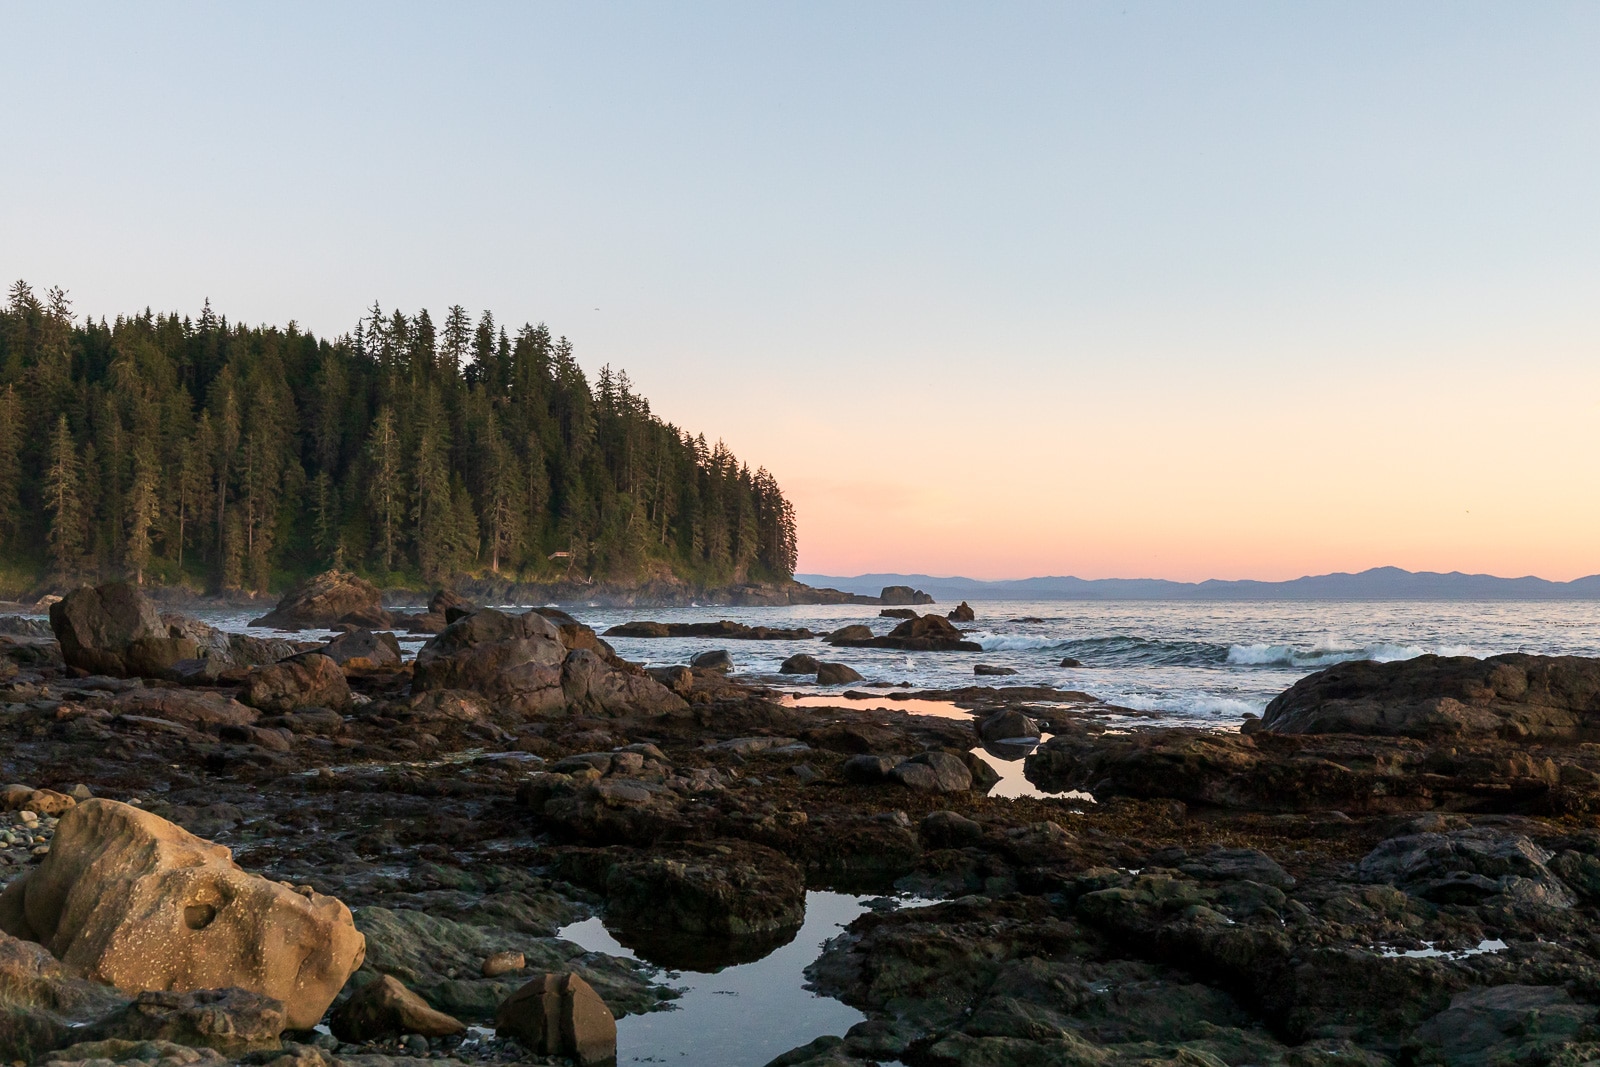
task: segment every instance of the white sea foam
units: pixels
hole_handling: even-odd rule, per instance
[[[1477,655],[1475,651],[1465,646],[1450,645],[1434,647],[1406,644],[1378,643],[1369,646],[1353,648],[1319,647],[1304,649],[1285,644],[1238,644],[1229,646],[1226,663],[1238,666],[1274,666],[1315,669],[1355,660],[1369,660],[1387,662],[1406,660],[1429,654],[1445,656]]]
[[[1172,693],[1159,695],[1139,694],[1108,698],[1109,703],[1141,711],[1162,711],[1181,717],[1211,719],[1239,719],[1248,714],[1262,714],[1266,703],[1237,698],[1205,694]]]
[[[974,640],[985,651],[1024,651],[1054,647],[1063,643],[1060,637],[1016,635],[987,635],[973,635],[970,639]]]

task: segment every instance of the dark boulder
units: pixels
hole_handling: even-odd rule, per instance
[[[895,766],[889,776],[900,784],[914,791],[936,793],[955,793],[971,790],[973,783],[972,775],[965,761],[955,754],[939,751],[923,752]]]
[[[369,630],[359,628],[337,636],[321,649],[321,653],[346,670],[382,671],[398,669],[402,663],[401,649],[394,634],[386,631],[375,633]]]
[[[430,599],[428,606],[428,613],[444,616],[453,609],[463,614],[470,614],[478,610],[477,605],[452,589],[439,589]]]
[[[998,743],[1016,741],[1038,741],[1041,735],[1039,724],[1029,716],[1014,709],[1005,709],[991,714],[978,722],[977,731],[980,738],[987,743]]]
[[[512,616],[494,609],[484,609],[450,624],[445,631],[425,644],[416,657],[413,688],[420,692],[437,689],[472,690],[521,715],[531,715],[560,709],[564,706],[562,664],[568,655],[555,625],[537,613]]]
[[[386,629],[392,622],[390,615],[382,608],[380,591],[371,583],[354,575],[338,571],[328,571],[305,580],[285,594],[273,610],[250,625],[290,630],[331,628],[341,622]]]
[[[730,654],[725,650],[717,649],[698,654],[690,660],[690,666],[698,669],[713,670],[726,673],[734,670],[734,662]]]
[[[818,665],[816,680],[818,685],[840,685],[863,680],[863,676],[852,668],[844,664],[825,662]]]
[[[561,693],[568,712],[572,714],[589,713],[613,716],[654,716],[687,712],[688,706],[683,698],[649,675],[614,669],[592,651],[576,650],[567,655],[561,669]]]
[[[198,656],[198,645],[190,639],[171,636],[153,606],[132,584],[114,581],[95,587],[80,587],[49,607],[50,623],[66,664],[97,675],[164,677],[177,662]]]
[[[780,667],[779,673],[803,675],[816,674],[821,664],[817,658],[806,654],[797,654],[786,659]]]
[[[467,1026],[454,1017],[434,1009],[421,997],[392,976],[384,975],[361,987],[329,1015],[329,1027],[334,1036],[346,1042],[362,1042],[408,1034],[418,1034],[424,1037],[443,1037],[464,1032]]]
[[[954,622],[973,622],[975,619],[975,613],[967,602],[962,601],[958,606],[947,613],[947,618]]]
[[[1006,667],[986,664],[976,664],[973,669],[975,675],[984,676],[1010,676],[1018,673],[1015,669]]]
[[[1436,904],[1477,904],[1488,898],[1504,895],[1520,903],[1566,908],[1574,903],[1572,892],[1548,867],[1552,855],[1524,836],[1485,826],[1446,833],[1428,832],[1402,835],[1382,842],[1359,863],[1358,873],[1363,881],[1390,884]]]
[[[541,607],[533,610],[557,627],[563,644],[568,651],[584,650],[594,652],[612,666],[618,668],[625,668],[626,664],[617,654],[611,645],[599,637],[593,629],[562,610],[551,607]]]
[[[937,810],[922,818],[919,829],[920,838],[927,846],[935,848],[958,848],[977,843],[984,835],[983,826],[978,822],[951,810]]]
[[[579,975],[547,973],[539,976],[518,989],[500,1005],[495,1018],[497,1035],[512,1038],[534,1055],[564,1057],[583,1067],[598,1067],[616,1063],[616,1026],[613,1014],[599,995]]]
[[[1064,657],[1058,665],[1062,668],[1080,668],[1084,666],[1083,662],[1073,657]]]
[[[861,624],[852,624],[831,632],[823,639],[826,643],[836,645],[848,644],[854,642],[871,642],[874,638],[873,632],[868,626]]]
[[[328,656],[320,653],[308,653],[267,667],[252,668],[246,677],[240,698],[243,703],[268,713],[285,714],[306,707],[323,707],[339,712],[349,711],[353,704],[353,698],[346,678],[338,663]]]
[[[913,619],[918,617],[918,612],[911,608],[885,608],[879,612],[879,617],[899,619]]]
[[[1591,740],[1600,737],[1600,659],[1509,654],[1488,658],[1424,656],[1390,663],[1360,661],[1340,664],[1302,679],[1268,704],[1260,727],[1267,732],[1294,734],[1348,733],[1424,737],[1498,737],[1514,740]]]
[[[803,871],[780,852],[751,842],[729,840],[668,846],[613,863],[604,881],[609,914],[631,931],[656,930],[714,938],[763,937],[798,927],[805,918],[805,891]]]

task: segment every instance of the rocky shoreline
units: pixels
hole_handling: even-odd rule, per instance
[[[337,654],[329,645],[260,647],[213,636],[133,604],[130,625],[60,609],[53,634],[18,626],[0,638],[0,783],[0,875],[7,892],[84,849],[61,836],[110,804],[228,849],[242,873],[338,902],[365,946],[330,1009],[377,1023],[314,1030],[235,970],[226,993],[121,989],[16,934],[0,903],[1,1059],[59,1063],[269,1063],[283,1067],[579,1060],[583,994],[560,984],[573,974],[618,1018],[672,1007],[672,972],[754,960],[795,935],[809,889],[915,894],[938,903],[868,912],[828,944],[808,972],[814,988],[863,1012],[867,1020],[774,1059],[789,1067],[1203,1064],[1578,1064],[1599,1058],[1600,758],[1588,732],[1600,719],[1600,662],[1530,657],[1346,665],[1306,678],[1242,731],[1145,728],[1083,712],[1087,694],[1013,688],[885,694],[970,707],[970,720],[857,707],[797,707],[713,668],[638,672],[578,620],[558,613],[503,614],[462,605],[414,661]],[[995,797],[993,768],[975,749],[1044,735],[1025,767],[1043,796]],[[594,915],[644,962],[585,951],[558,932]],[[538,1006],[538,1034],[500,1015],[514,995]]]

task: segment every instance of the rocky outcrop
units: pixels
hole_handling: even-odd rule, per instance
[[[1362,661],[1340,664],[1302,679],[1269,703],[1260,725],[1265,731],[1288,734],[1346,733],[1422,737],[1496,737],[1519,740],[1592,740],[1600,738],[1600,659],[1512,654],[1487,658],[1422,656],[1409,660],[1385,663]]]
[[[343,623],[385,629],[393,623],[389,613],[382,608],[380,591],[371,583],[352,574],[339,571],[328,571],[309,578],[286,593],[273,610],[250,625],[288,630],[309,629],[327,629]]]
[[[485,609],[451,623],[444,632],[424,645],[416,657],[413,686],[418,692],[439,689],[472,690],[515,713],[526,716],[561,710],[565,703],[562,688],[562,665],[567,655],[557,627],[537,612],[513,616],[494,609]]]
[[[179,661],[197,657],[199,649],[192,639],[171,636],[151,603],[130,583],[117,582],[77,589],[50,606],[50,623],[67,664],[96,675],[162,677]]]
[[[566,1057],[581,1067],[597,1067],[616,1063],[616,1023],[611,1011],[591,986],[580,977],[572,973],[552,974],[538,976],[517,990],[501,1005],[496,1014],[496,1035],[511,1037],[535,1055]]]
[[[756,844],[732,840],[665,847],[608,864],[603,884],[610,916],[631,932],[655,932],[721,939],[764,938],[796,928],[804,921],[805,891],[803,871],[781,853]]]
[[[788,629],[759,626],[754,627],[726,620],[710,623],[663,623],[651,621],[634,621],[611,627],[604,634],[608,637],[644,638],[675,638],[688,637],[745,640],[802,640],[819,636],[806,628]]]
[[[801,675],[816,674],[822,663],[815,657],[805,654],[797,654],[788,658],[780,665],[779,674]]]
[[[180,1046],[216,1049],[233,1057],[254,1051],[278,1048],[280,1036],[288,1024],[285,1007],[281,1000],[239,988],[197,990],[192,992],[156,991],[141,992],[128,1005],[73,1035],[77,1041],[169,1042]]]
[[[958,606],[947,613],[947,618],[953,622],[975,622],[975,612],[966,601],[962,601]]]
[[[935,603],[934,597],[908,586],[897,585],[882,588],[878,599],[880,603],[888,605],[925,605]]]
[[[233,864],[229,850],[196,837],[147,811],[116,802],[91,798],[64,813],[43,863],[0,892],[0,932],[41,943],[71,971],[127,992],[178,992],[235,987],[282,1001],[289,1027],[306,1028],[316,1024],[364,955],[364,944],[347,908],[336,899],[246,873]]]
[[[616,653],[611,645],[599,637],[593,629],[562,610],[550,607],[541,607],[533,609],[557,627],[564,647],[569,651],[583,650],[593,652],[615,668],[626,669],[627,665]]]
[[[890,648],[911,651],[982,651],[981,646],[975,642],[963,640],[961,632],[942,616],[929,614],[900,623],[886,636],[872,636],[865,627],[848,627],[828,635],[827,642],[839,647],[861,647]]]
[[[434,1009],[423,999],[392,976],[384,975],[365,984],[334,1010],[329,1017],[329,1028],[336,1037],[348,1042],[359,1042],[407,1034],[418,1034],[424,1037],[443,1037],[465,1032],[466,1025],[454,1017]]]
[[[879,612],[879,617],[905,620],[918,618],[919,614],[915,609],[909,608],[885,608]]]
[[[486,696],[495,709],[526,718],[564,714],[657,715],[685,711],[688,706],[680,696],[637,669],[618,669],[595,651],[579,648],[568,651],[555,624],[537,611],[514,617],[493,609],[485,609],[457,620],[424,646],[417,656],[413,686],[419,693],[439,689],[469,690]]]

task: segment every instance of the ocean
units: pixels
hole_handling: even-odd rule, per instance
[[[684,663],[697,653],[723,647],[733,656],[737,673],[800,694],[838,693],[777,672],[782,660],[800,651],[852,666],[870,683],[909,684],[916,689],[946,689],[975,684],[1044,685],[1083,692],[1118,707],[1157,713],[1162,720],[1230,725],[1261,712],[1273,697],[1309,672],[1352,659],[1399,660],[1425,654],[1485,656],[1509,652],[1600,656],[1600,602],[1594,601],[1109,601],[1051,601],[972,602],[977,620],[961,626],[984,650],[980,653],[914,653],[876,649],[831,648],[818,641],[720,641],[712,639],[610,639],[622,656],[650,666]],[[599,631],[625,621],[699,622],[726,619],[753,625],[828,631],[853,623],[865,623],[884,634],[899,621],[879,617],[877,605],[616,609],[569,604],[565,608]],[[246,629],[247,613],[204,611],[199,615],[228,629]],[[1016,670],[1015,677],[974,677],[977,662]],[[1082,667],[1060,667],[1067,657],[1081,661]],[[954,604],[918,608],[943,613]],[[402,641],[413,652],[423,638]]]

